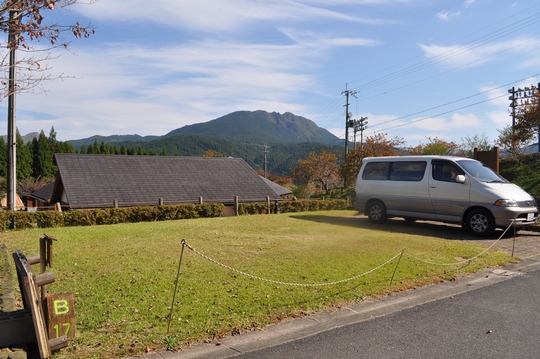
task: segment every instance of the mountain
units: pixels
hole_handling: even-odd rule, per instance
[[[83,145],[87,146],[94,143],[97,139],[97,143],[101,144],[101,142],[108,143],[118,143],[127,141],[142,142],[152,141],[160,138],[163,136],[151,136],[129,135],[117,135],[105,136],[95,135],[89,138],[74,140],[68,140],[74,148],[79,148]]]
[[[238,142],[269,143],[294,143],[313,142],[329,144],[336,144],[339,139],[335,136],[325,129],[319,127],[312,121],[300,116],[297,116],[289,112],[282,114],[275,112],[270,113],[265,111],[260,110],[258,111],[237,111],[208,122],[186,126],[172,131],[165,135],[165,137],[180,135],[197,135],[225,139]]]
[[[341,140],[325,129],[319,127],[312,121],[303,117],[295,115],[289,112],[282,114],[275,112],[270,113],[262,110],[256,111],[238,111],[204,123],[189,125],[171,131],[163,136],[116,135],[112,136],[93,136],[88,138],[68,141],[76,148],[80,148],[83,144],[87,146],[97,141],[98,143],[147,142],[179,135],[195,135],[223,139],[236,142],[259,143],[298,143],[311,142],[336,145]]]
[[[37,132],[31,132],[33,133],[29,133],[23,136],[22,137],[23,140],[25,144],[29,142],[32,142],[33,139],[39,137],[39,133]],[[7,135],[2,135],[2,139],[3,138],[6,143],[7,141]]]

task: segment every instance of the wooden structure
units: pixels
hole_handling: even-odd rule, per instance
[[[277,192],[242,159],[236,158],[170,156],[103,155],[91,154],[62,154],[56,153],[55,157],[58,169],[50,203],[61,203],[62,210],[70,210],[79,209],[167,205],[197,203],[222,203],[227,206],[233,205],[235,196],[239,197],[239,203],[264,202],[267,196],[273,201],[283,200]]]
[[[476,148],[474,148],[474,159],[475,159],[483,163],[487,167],[491,169],[497,173],[499,173],[500,156],[500,152],[498,147],[494,147],[491,151],[480,151]]]
[[[40,255],[33,256],[27,258],[19,249],[13,254],[17,275],[22,297],[24,309],[0,314],[0,348],[23,344],[36,343],[40,359],[52,358],[51,352],[67,346],[67,336],[65,335],[53,339],[49,339],[46,320],[42,304],[46,297],[46,285],[54,282],[54,276],[52,272],[45,272],[46,268],[52,266],[52,242],[55,238],[45,235],[40,241]],[[37,275],[33,272],[31,265],[40,263],[41,273]],[[41,288],[41,296],[39,292]]]

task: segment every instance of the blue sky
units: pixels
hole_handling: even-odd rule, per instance
[[[411,146],[429,142],[427,136],[460,143],[463,138],[484,134],[493,142],[501,129],[511,123],[507,90],[513,86],[522,87],[540,82],[540,0],[503,1],[499,0],[215,0],[180,1],[176,0],[100,0],[96,3],[49,13],[60,23],[93,23],[97,33],[89,39],[72,40],[69,51],[57,50],[48,64],[53,75],[63,74],[72,78],[44,83],[46,93],[21,94],[17,99],[17,126],[22,134],[55,128],[59,140],[77,139],[98,135],[130,134],[160,135],[189,124],[206,122],[238,110],[263,110],[282,113],[289,112],[308,118],[343,139],[345,131],[345,89],[357,92],[349,101],[352,118],[369,117],[365,137],[381,132],[402,138]],[[0,133],[7,133],[6,112],[7,102],[4,98],[0,104]]]

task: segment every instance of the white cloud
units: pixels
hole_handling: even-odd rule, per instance
[[[455,68],[470,66],[477,66],[490,61],[494,60],[495,56],[500,54],[509,52],[520,53],[528,50],[532,42],[537,41],[536,39],[526,38],[521,38],[495,43],[488,42],[468,45],[455,45],[447,46],[434,44],[430,45],[419,44],[420,48],[424,51],[425,57],[435,62],[440,63]],[[515,63],[510,65],[515,66],[518,64],[523,64],[530,61],[527,57],[520,56],[515,59]]]
[[[459,114],[453,114],[451,117],[450,127],[449,130],[454,130],[457,128],[463,130],[465,133],[467,130],[467,128],[482,128],[483,122],[477,115],[470,113],[465,115]]]
[[[380,45],[383,43],[379,40],[356,37],[334,37],[327,35],[323,35],[310,31],[301,31],[290,28],[281,28],[280,31],[299,45],[322,48],[333,47],[365,46],[375,46]]]
[[[445,118],[439,117],[433,117],[429,118],[413,119],[410,124],[415,128],[423,130],[436,131],[443,131],[449,128],[448,122]]]
[[[188,124],[207,121],[237,110],[269,110],[302,114],[307,109],[295,98],[311,88],[318,88],[316,77],[312,72],[318,67],[312,62],[313,54],[320,51],[316,48],[312,49],[297,45],[284,46],[264,45],[252,45],[206,41],[175,47],[146,47],[129,44],[110,44],[97,51],[91,48],[75,49],[79,56],[64,55],[56,61],[54,66],[81,79],[50,83],[48,96],[25,95],[20,97],[20,108],[25,109],[26,113],[39,112],[45,114],[41,116],[50,119],[47,123],[62,123],[62,128],[56,128],[59,136],[70,138],[82,128],[95,128],[91,133],[104,135],[131,133],[160,135]],[[35,120],[20,115],[19,125],[22,133],[36,126]]]
[[[115,0],[113,1],[99,1],[91,6],[78,6],[77,9],[87,17],[102,21],[106,20],[128,22],[147,22],[158,23],[168,27],[193,29],[199,32],[230,31],[243,30],[246,24],[267,21],[282,23],[293,21],[302,22],[327,19],[365,23],[379,23],[379,20],[372,18],[364,18],[328,9],[328,3],[273,0],[201,0],[195,1],[155,0],[151,2],[140,0]],[[379,0],[370,3],[379,4]],[[354,5],[359,5],[357,1]]]
[[[495,128],[500,129],[501,129],[507,126],[507,125],[511,125],[511,117],[509,113],[509,111],[491,111],[486,113],[486,115],[489,119],[491,121],[495,124]]]
[[[446,11],[442,11],[438,13],[437,12],[437,17],[441,20],[445,21],[449,21],[451,18],[458,17],[460,14],[460,12],[453,12],[453,13]]]

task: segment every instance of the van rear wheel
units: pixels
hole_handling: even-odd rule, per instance
[[[380,201],[376,200],[369,203],[366,208],[366,213],[370,221],[374,222],[375,223],[381,223],[385,222],[387,218],[386,215],[386,209],[384,204]]]
[[[471,211],[468,215],[466,219],[466,226],[468,231],[472,234],[477,236],[486,237],[492,235],[495,230],[495,222],[491,213],[484,209],[476,209]]]

